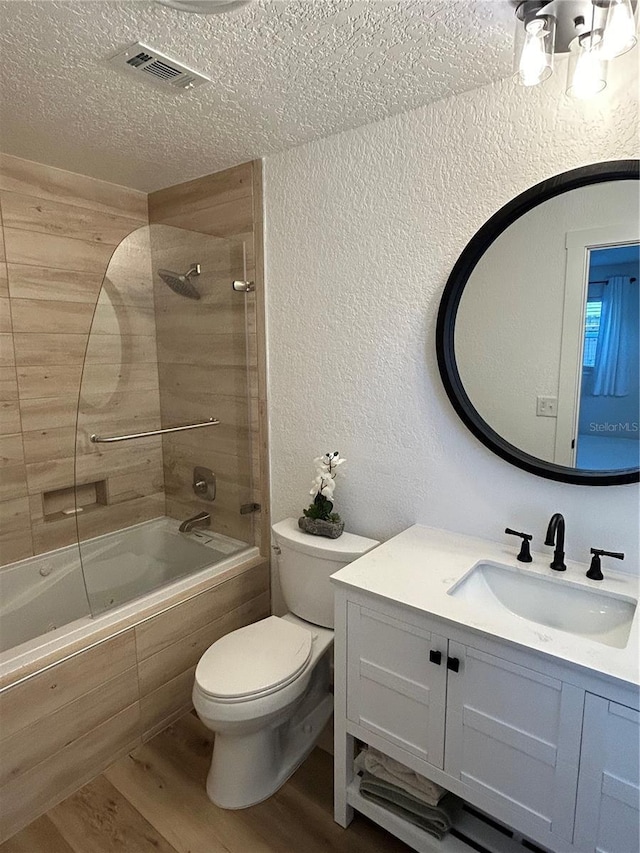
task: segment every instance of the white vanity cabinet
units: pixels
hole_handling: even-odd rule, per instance
[[[640,797],[640,712],[595,695],[587,694],[585,703],[581,758],[577,798],[575,840],[576,849],[588,853],[626,853],[630,850],[629,839],[636,839],[636,851],[639,845],[640,827],[639,801]]]
[[[562,666],[516,648],[374,596],[340,588],[336,600],[336,821],[347,826],[354,806],[367,814],[367,807],[358,795],[352,767],[354,739],[362,740],[426,776],[555,853],[638,853],[638,712],[589,693],[573,679],[564,679]],[[414,829],[403,835],[397,818],[385,826],[418,850],[461,850],[470,848],[418,838]]]

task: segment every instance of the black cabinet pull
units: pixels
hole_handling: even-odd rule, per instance
[[[457,673],[459,670],[459,666],[460,662],[458,658],[447,657],[447,668],[452,671]]]
[[[441,665],[442,659],[442,654],[440,651],[430,650],[429,657],[429,661],[437,665]]]

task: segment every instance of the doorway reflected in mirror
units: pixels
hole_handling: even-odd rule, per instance
[[[600,248],[590,251],[584,320],[582,371],[575,441],[576,467],[591,470],[634,469],[640,465],[640,305],[639,301],[640,243]]]

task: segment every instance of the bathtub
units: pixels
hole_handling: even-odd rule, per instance
[[[185,534],[178,531],[179,521],[166,517],[160,517],[131,527],[84,541],[80,550],[76,544],[10,564],[0,569],[0,681],[44,658],[64,656],[65,651],[113,630],[136,623],[136,614],[157,612],[176,598],[259,555],[258,549],[232,538],[206,530],[198,530]]]

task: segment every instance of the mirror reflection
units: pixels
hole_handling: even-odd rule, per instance
[[[454,347],[459,373],[469,399],[483,419],[509,443],[540,460],[587,471],[622,471],[640,467],[639,326],[640,231],[637,181],[610,181],[578,188],[543,202],[512,224],[486,250],[467,281],[456,316]]]

